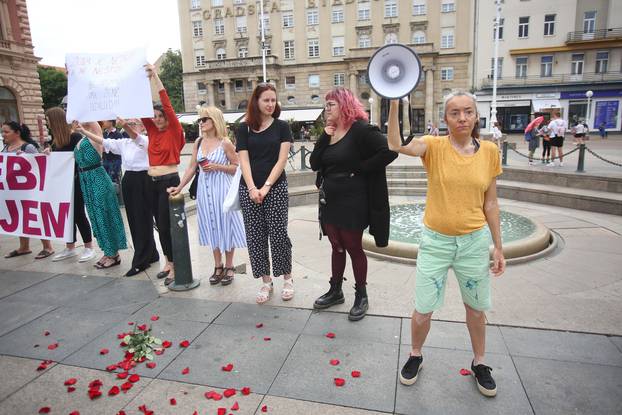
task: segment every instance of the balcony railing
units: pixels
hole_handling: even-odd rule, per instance
[[[614,39],[618,39],[622,38],[622,28],[611,28],[607,29],[603,29],[597,30],[590,32],[580,31],[570,32],[568,33],[566,43],[576,42],[580,42],[597,40]]]
[[[7,40],[0,40],[0,49],[11,49],[11,42]]]
[[[256,57],[236,58],[217,60],[213,60],[207,61],[205,65],[200,69],[212,70],[216,69],[235,68],[247,67],[260,66],[262,65],[262,56]],[[266,56],[266,64],[268,65],[277,64],[278,57],[272,56]]]
[[[572,74],[560,74],[544,77],[538,76],[516,77],[502,77],[497,79],[497,85],[501,87],[518,86],[528,86],[541,85],[562,84],[603,83],[615,81],[622,81],[622,73],[618,72],[609,72],[605,73],[594,73]],[[492,87],[493,80],[490,76],[482,80],[482,87]]]

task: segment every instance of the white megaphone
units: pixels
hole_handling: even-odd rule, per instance
[[[390,44],[382,47],[375,52],[368,63],[368,75],[371,87],[379,96],[389,99],[398,99],[409,95],[416,87],[420,81],[421,73],[421,64],[419,58],[413,49],[401,44]]]

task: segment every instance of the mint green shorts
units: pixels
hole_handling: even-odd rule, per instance
[[[489,232],[487,228],[483,228],[466,235],[456,236],[449,236],[436,232],[424,227],[417,257],[415,291],[415,308],[418,313],[425,314],[438,310],[443,304],[448,271],[452,267],[459,283],[463,302],[476,310],[483,311],[491,309],[491,291],[489,271]]]

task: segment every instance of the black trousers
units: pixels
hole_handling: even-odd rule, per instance
[[[169,261],[173,262],[172,244],[170,228],[169,207],[167,188],[179,186],[180,179],[178,174],[172,174],[161,180],[153,181],[152,199],[153,213],[155,217],[158,230],[160,243],[164,254]]]
[[[88,243],[92,242],[92,233],[90,223],[86,214],[83,196],[77,175],[74,180],[74,193],[73,208],[74,222],[73,243],[77,242],[77,230],[79,229],[83,242]]]
[[[159,258],[153,234],[153,222],[152,199],[153,189],[154,183],[147,173],[147,171],[126,171],[122,179],[122,190],[129,227],[134,248],[134,255],[132,261],[132,268],[147,268],[152,262],[156,262]]]

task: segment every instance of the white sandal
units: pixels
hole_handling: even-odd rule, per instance
[[[268,283],[263,282],[258,292],[256,297],[256,301],[258,304],[262,304],[270,300],[271,295],[273,292],[273,283],[272,281]]]
[[[283,287],[281,295],[281,297],[283,301],[287,301],[291,300],[294,296],[293,276],[288,279],[284,279],[283,282]]]

